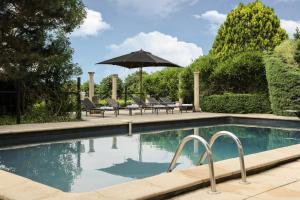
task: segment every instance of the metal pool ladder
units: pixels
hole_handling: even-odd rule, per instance
[[[183,149],[186,144],[187,143],[192,140],[198,140],[204,146],[205,150],[205,155],[206,155],[208,159],[209,171],[210,181],[211,193],[217,193],[216,186],[216,182],[214,172],[214,167],[213,162],[211,149],[209,145],[205,139],[199,136],[195,135],[189,135],[182,139],[179,145],[168,169],[168,172],[172,172],[176,165],[177,160],[181,154]]]
[[[239,156],[241,172],[242,181],[241,183],[247,184],[250,182],[247,182],[246,177],[246,172],[244,158],[244,153],[242,145],[240,141],[237,136],[232,133],[228,131],[218,131],[220,132],[216,132],[211,138],[209,142],[209,147],[212,148],[212,146],[217,139],[222,136],[226,136],[231,138],[236,144],[239,152]],[[199,165],[200,165],[205,161],[206,157],[208,157],[208,161],[209,163],[211,159],[211,155],[208,155],[207,152],[203,152],[202,156],[201,154]]]

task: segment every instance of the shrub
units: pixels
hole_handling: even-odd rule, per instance
[[[106,77],[101,81],[99,86],[100,98],[101,99],[111,98],[112,92],[112,75],[110,75]],[[122,97],[123,93],[123,84],[122,80],[118,77],[117,82],[117,93],[118,97]]]
[[[265,72],[265,67],[263,58],[263,54],[260,52],[243,52],[232,57],[223,62],[220,62],[213,72],[211,79],[210,77],[212,91],[216,94],[227,92],[238,93],[266,93],[268,88],[267,87],[267,82]]]
[[[294,57],[295,52],[296,44],[293,40],[285,40],[281,45],[277,46],[274,50],[274,54],[278,57],[282,58],[284,62],[292,65],[296,64]]]
[[[156,97],[154,98],[164,97],[168,97],[175,102],[178,98],[178,94],[179,76],[181,69],[175,68],[166,68],[166,69],[146,75],[144,79],[144,91],[151,96]]]
[[[296,42],[294,56],[293,56],[295,61],[298,65],[300,68],[300,40],[299,38]]]
[[[223,95],[217,95],[205,96],[203,97],[201,102],[200,103],[202,110],[207,112],[230,113],[265,113],[270,112],[270,105],[268,97],[268,95],[262,94],[233,94],[227,93]]]
[[[200,89],[201,93],[205,95],[209,95],[213,93],[213,89],[215,85],[213,79],[212,81],[212,76],[213,72],[217,65],[217,61],[213,56],[209,55],[205,56],[202,56],[200,57],[192,63],[190,67],[191,67],[193,71],[199,71],[200,73]]]
[[[184,102],[189,103],[193,101],[193,84],[194,86],[193,77],[193,71],[191,67],[188,67],[184,69],[183,70],[179,75],[179,97],[183,98]]]
[[[271,106],[273,113],[281,115],[291,115],[285,111],[289,109],[293,109],[300,110],[300,70],[298,66],[288,64],[278,57],[270,55],[272,56],[266,56],[265,60],[266,64],[266,71],[268,83],[270,98]]]
[[[191,101],[193,97],[193,71],[198,70],[200,71],[200,87],[201,95],[206,96],[214,94],[222,94],[227,92],[236,93],[267,93],[268,88],[267,83],[265,72],[265,66],[263,58],[263,53],[259,52],[244,52],[233,56],[222,62],[210,55],[201,57],[195,61],[188,67],[184,69],[180,76],[180,96],[185,98]]]
[[[108,104],[108,103],[107,99],[102,99],[99,101],[99,105],[102,106],[107,106]]]

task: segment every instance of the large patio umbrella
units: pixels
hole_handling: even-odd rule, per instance
[[[143,88],[142,87],[142,68],[145,67],[181,67],[169,61],[154,55],[149,52],[143,51],[144,50],[140,50],[138,51],[132,52],[128,54],[117,57],[104,61],[95,64],[107,64],[116,65],[128,68],[129,69],[135,68],[139,68],[140,70],[140,97],[142,97]]]

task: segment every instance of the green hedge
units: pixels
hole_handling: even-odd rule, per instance
[[[300,110],[300,68],[296,65],[290,65],[284,62],[281,58],[272,56],[265,57],[266,67],[266,71],[269,90],[270,95],[271,107],[274,114],[283,115],[292,115],[285,110]]]
[[[204,96],[202,99],[201,103],[201,107],[202,111],[208,112],[229,113],[266,113],[270,112],[270,104],[269,100],[268,95],[258,94],[224,94],[222,95],[218,95]]]

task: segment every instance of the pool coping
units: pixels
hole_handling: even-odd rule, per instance
[[[1,170],[0,171],[0,199],[21,200],[29,200],[40,199],[44,200],[73,199],[96,199],[100,200],[117,199],[165,199],[180,194],[201,188],[209,185],[209,180],[208,165],[203,165],[181,170],[176,170],[171,173],[166,173],[142,179],[134,180],[129,182],[95,190],[91,192],[75,193],[67,193],[20,176]],[[294,161],[300,158],[300,144],[288,146],[245,156],[245,160],[247,175],[258,173],[285,163]],[[240,177],[240,170],[238,157],[226,160],[215,162],[215,173],[217,182],[222,182],[231,179]]]

